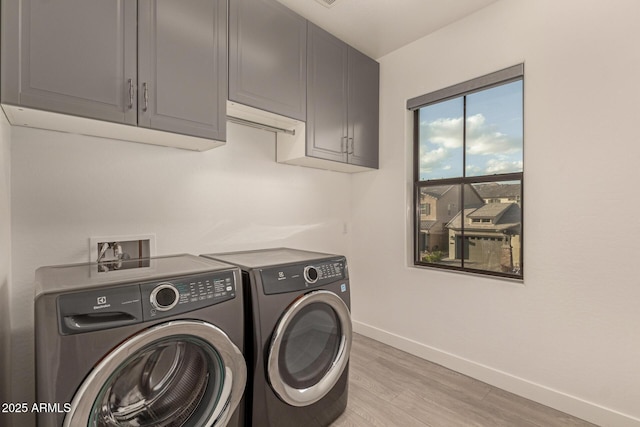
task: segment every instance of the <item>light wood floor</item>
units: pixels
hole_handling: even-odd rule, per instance
[[[331,427],[412,426],[418,427],[429,426],[436,427],[475,426],[544,427],[591,426],[594,425],[545,406],[523,398],[419,358],[363,336],[355,334],[351,353],[349,401],[346,412]]]

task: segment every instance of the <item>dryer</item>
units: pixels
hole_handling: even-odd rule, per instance
[[[165,427],[244,426],[241,400],[246,383],[246,366],[242,352],[244,343],[243,291],[238,267],[190,255],[177,255],[143,260],[127,260],[126,271],[100,272],[96,263],[43,267],[36,271],[35,319],[37,401],[52,405],[58,410],[39,412],[37,418],[39,427],[82,426],[144,426]]]
[[[348,366],[352,337],[352,327],[350,315],[350,286],[346,259],[342,256],[284,248],[207,255],[202,256],[239,266],[242,272],[247,305],[246,357],[249,373],[247,392],[247,427],[313,427],[328,426],[346,409],[348,394]]]

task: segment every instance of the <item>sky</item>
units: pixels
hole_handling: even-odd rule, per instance
[[[490,175],[513,172],[521,172],[523,167],[523,123],[522,80],[466,95],[467,107],[466,176]],[[463,125],[464,97],[459,97],[421,108],[419,113],[420,127],[420,180],[458,177],[462,176],[463,164]]]

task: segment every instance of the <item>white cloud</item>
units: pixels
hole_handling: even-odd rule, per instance
[[[481,168],[475,165],[467,165],[466,170],[467,177],[468,176],[475,176],[482,175],[486,174],[484,170]]]
[[[497,153],[504,154],[511,154],[521,150],[521,141],[518,139],[498,131],[496,126],[491,124],[485,124],[485,118],[481,113],[467,118],[467,153],[473,155],[492,155]]]
[[[503,157],[501,158],[493,158],[488,160],[483,167],[475,164],[468,164],[466,170],[467,176],[489,175],[516,172],[521,172],[523,169],[523,162],[510,160]]]
[[[487,175],[522,171],[522,162],[521,158],[522,142],[520,137],[510,135],[500,132],[497,125],[486,122],[486,118],[480,113],[467,118],[466,130],[467,134],[467,176]],[[450,159],[457,157],[461,167],[461,154],[463,130],[463,118],[443,118],[428,122],[421,122],[422,132],[422,144],[421,165],[421,174],[432,175],[452,168]],[[488,159],[480,159],[485,156],[492,156]]]
[[[463,125],[462,117],[458,118],[442,118],[429,123],[423,122],[422,125],[426,127],[425,132],[426,139],[431,143],[446,148],[457,148],[462,147]]]
[[[498,174],[503,173],[518,172],[522,171],[523,167],[523,161],[509,161],[497,159],[490,159],[486,164],[486,174]]]
[[[439,165],[442,161],[452,157],[449,151],[442,147],[436,148],[438,149],[428,151],[421,156],[421,164],[422,168],[431,171],[435,166]]]

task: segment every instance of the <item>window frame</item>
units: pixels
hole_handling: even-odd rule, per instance
[[[425,267],[477,274],[483,276],[490,276],[514,279],[520,281],[524,281],[524,232],[523,228],[524,220],[524,76],[524,64],[519,64],[508,68],[455,85],[407,100],[407,109],[412,111],[413,119],[413,199],[412,203],[413,215],[411,235],[413,240],[412,264],[416,267]],[[463,103],[463,168],[461,177],[420,180],[420,109],[430,105],[461,97],[516,81],[523,81],[522,91],[523,151],[523,169],[519,172],[489,175],[471,176],[466,176],[466,123],[467,119],[466,104],[466,97]],[[520,185],[520,199],[516,201],[520,206],[520,236],[519,273],[515,273],[486,270],[468,267],[464,265],[464,255],[461,259],[460,266],[440,264],[433,262],[422,261],[420,257],[420,196],[422,189],[436,185],[460,185],[461,220],[462,226],[461,237],[464,242],[465,199],[464,194],[465,186],[469,185],[493,182],[508,182],[518,181]]]

